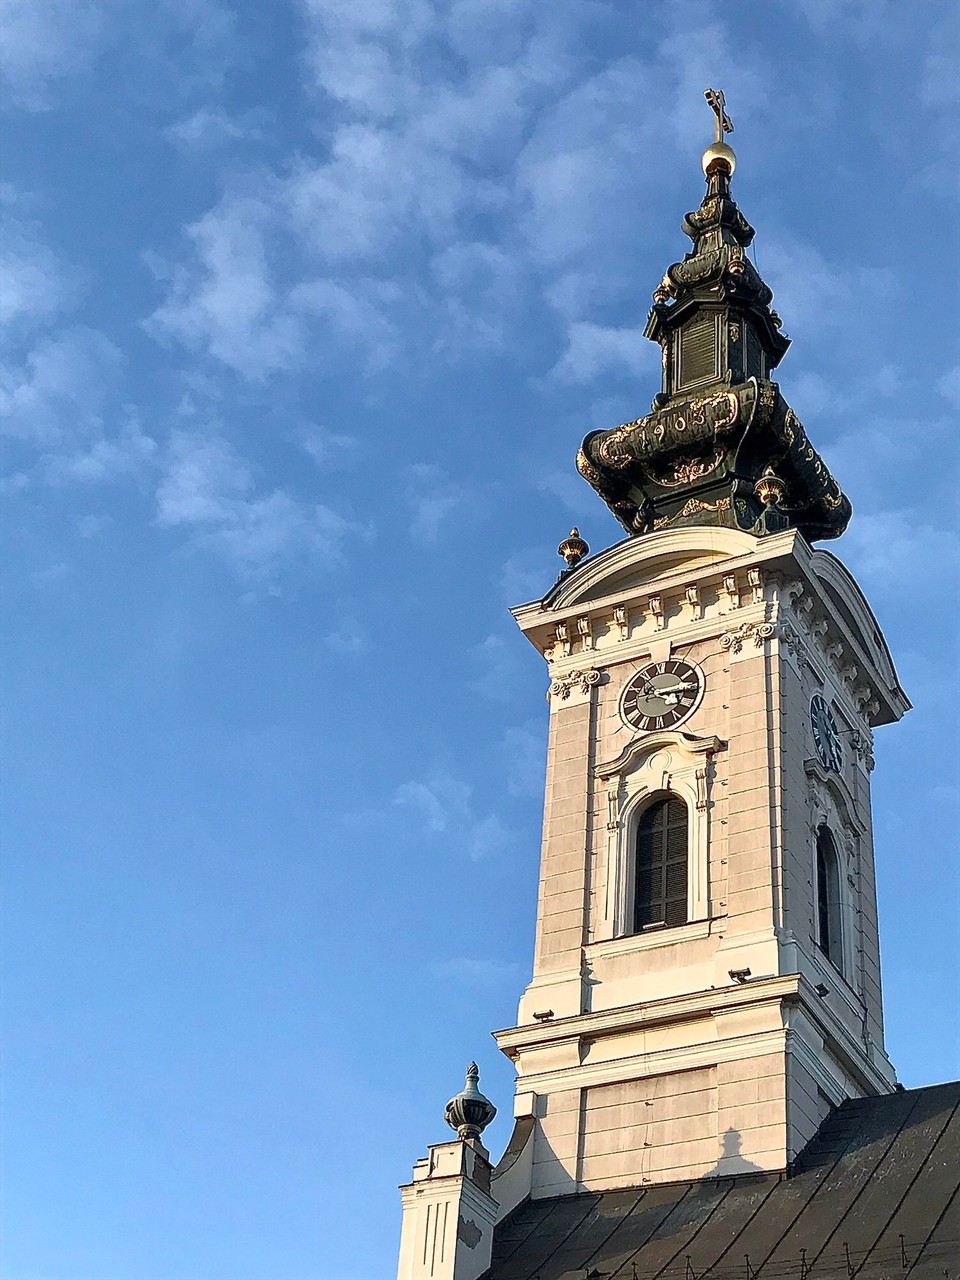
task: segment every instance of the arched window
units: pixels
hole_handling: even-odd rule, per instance
[[[817,923],[817,941],[822,951],[838,970],[843,971],[839,862],[836,847],[830,831],[824,826],[819,828],[817,835],[816,853]]]
[[[635,873],[634,931],[638,932],[651,927],[668,927],[686,924],[688,917],[688,817],[686,804],[674,795],[656,797],[639,816],[637,829]]]

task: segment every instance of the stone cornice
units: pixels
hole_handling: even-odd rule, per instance
[[[729,1013],[760,1004],[776,1002],[797,1002],[800,998],[801,986],[809,986],[798,973],[692,993],[647,1003],[643,1003],[505,1029],[493,1033],[499,1048],[513,1060],[523,1050],[638,1030],[645,1030],[666,1025]],[[811,987],[810,995],[816,998]]]

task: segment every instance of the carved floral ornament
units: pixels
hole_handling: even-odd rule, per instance
[[[774,636],[777,630],[773,623],[764,622],[743,623],[743,624],[722,634],[719,641],[721,649],[727,651],[731,650],[735,653],[739,653],[747,641],[752,639],[757,648],[761,647],[766,640]]]
[[[585,695],[588,694],[591,688],[599,684],[601,680],[601,673],[596,667],[583,670],[574,670],[565,676],[555,678],[550,685],[549,694],[562,700],[567,700],[574,689]]]

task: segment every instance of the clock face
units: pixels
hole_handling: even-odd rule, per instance
[[[818,694],[812,698],[810,706],[810,716],[813,735],[818,756],[826,768],[839,773],[842,762],[842,753],[840,732],[833,714],[825,699]]]
[[[646,665],[634,675],[626,686],[621,697],[620,714],[626,725],[642,731],[647,731],[672,728],[688,717],[698,706],[704,690],[704,678],[698,668],[682,660],[672,659]]]

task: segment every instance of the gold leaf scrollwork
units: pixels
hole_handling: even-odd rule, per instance
[[[672,516],[659,518],[654,521],[654,529],[658,529],[673,522],[704,511],[722,512],[730,508],[730,497],[723,497],[713,504],[690,498],[680,510]]]
[[[725,455],[725,450],[720,448],[709,458],[683,459],[674,464],[672,471],[667,475],[659,476],[654,473],[652,478],[663,487],[670,488],[690,483],[715,471],[723,462]]]

